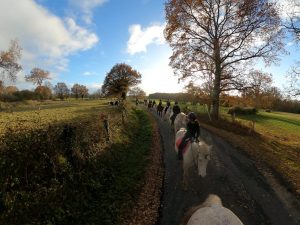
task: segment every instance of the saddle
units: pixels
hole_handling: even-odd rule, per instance
[[[184,154],[190,146],[191,144],[191,140],[188,140],[185,145],[184,145],[182,150],[182,154]],[[179,147],[182,141],[183,141],[183,137],[180,137],[176,142],[176,146],[179,150]]]

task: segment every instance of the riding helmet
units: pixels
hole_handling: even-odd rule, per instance
[[[193,121],[197,119],[197,117],[195,113],[194,112],[190,112],[188,115],[188,119]]]

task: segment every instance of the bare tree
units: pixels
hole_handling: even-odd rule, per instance
[[[140,87],[134,87],[130,89],[128,93],[129,96],[132,96],[136,98],[143,98],[147,95],[146,94]]]
[[[296,41],[300,41],[300,4],[299,0],[286,0],[282,10],[284,10],[286,14],[287,15],[283,15],[283,26],[294,35]]]
[[[1,51],[0,54],[0,73],[2,81],[7,78],[9,80],[13,82],[15,82],[17,77],[16,76],[19,71],[22,70],[22,66],[20,65],[18,61],[21,57],[21,50],[22,50],[17,40],[12,40],[9,49],[6,51]]]
[[[218,118],[219,108],[219,97],[221,92],[236,89],[242,89],[245,79],[243,71],[245,63],[249,63],[258,58],[263,59],[266,63],[270,63],[277,59],[277,53],[283,48],[282,37],[282,33],[280,29],[280,18],[277,12],[275,3],[267,0],[168,0],[166,4],[166,13],[167,25],[165,29],[165,37],[173,50],[173,54],[170,59],[170,64],[173,68],[180,79],[185,79],[196,75],[201,79],[208,76],[213,76],[213,80],[212,103],[213,107],[212,112],[214,118]]]
[[[289,71],[287,75],[288,83],[289,84],[287,88],[286,89],[286,93],[291,96],[295,97],[300,96],[300,61],[294,65]]]
[[[300,1],[298,0],[286,0],[284,5],[282,5],[284,11],[286,15],[283,15],[283,25],[289,32],[293,34],[295,43],[299,43],[300,41]],[[292,66],[291,67],[286,76],[288,81],[288,87],[286,87],[285,91],[287,95],[294,97],[300,96],[300,61],[298,61]]]
[[[33,68],[30,73],[30,75],[26,75],[25,77],[26,81],[32,82],[33,84],[37,84],[37,86],[41,86],[44,80],[51,79],[50,76],[50,72],[39,68]]]

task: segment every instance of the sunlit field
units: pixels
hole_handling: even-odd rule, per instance
[[[236,115],[236,122],[240,123],[250,128],[253,121],[255,122],[254,129],[257,133],[261,134],[271,139],[273,139],[283,144],[288,145],[292,147],[300,147],[300,114],[287,113],[283,112],[265,112],[260,109],[256,115]],[[200,105],[182,104],[181,107],[183,109],[187,107],[189,110],[194,111],[200,114],[207,114],[207,109],[205,105]],[[220,110],[220,117],[225,119],[229,121],[232,121],[231,115],[227,113],[229,108],[221,107]],[[207,117],[208,121],[209,119],[208,115]]]
[[[0,135],[4,133],[8,128],[13,130],[17,129],[36,128],[41,128],[46,125],[51,124],[57,123],[65,121],[71,121],[82,117],[93,116],[97,117],[100,111],[106,111],[110,109],[107,104],[107,100],[72,100],[58,101],[50,101],[42,102],[30,101],[23,103],[5,105],[5,109],[0,114]]]

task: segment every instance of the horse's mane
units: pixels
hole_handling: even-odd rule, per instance
[[[209,154],[211,150],[212,146],[213,145],[208,145],[202,138],[198,138],[200,139],[200,142],[197,144],[202,145],[205,147],[203,148],[201,149],[205,151],[205,154]]]
[[[199,209],[205,207],[210,207],[214,205],[218,205],[222,206],[222,202],[220,198],[216,195],[212,194],[210,194],[206,200],[201,204],[196,206],[191,207],[185,214],[183,219],[180,225],[187,225],[188,222],[192,215]]]

